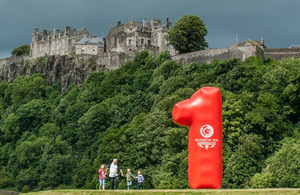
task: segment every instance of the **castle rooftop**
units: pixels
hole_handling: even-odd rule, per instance
[[[102,37],[93,37],[89,38],[84,38],[77,42],[76,45],[103,45],[104,43],[104,41]]]

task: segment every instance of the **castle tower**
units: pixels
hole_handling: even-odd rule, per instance
[[[37,57],[38,44],[39,38],[39,33],[38,28],[35,28],[32,34],[32,41],[30,45],[30,56],[35,57]]]

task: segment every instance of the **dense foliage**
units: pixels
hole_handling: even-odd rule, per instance
[[[199,65],[194,63],[183,65],[171,60],[167,52],[162,52],[155,61],[145,50],[119,69],[107,73],[93,72],[87,79],[82,87],[70,86],[65,94],[60,93],[60,83],[49,86],[43,75],[35,75],[25,78],[20,76],[12,83],[0,82],[0,112],[1,116],[0,129],[0,188],[15,187],[24,191],[35,189],[66,188],[96,188],[98,183],[98,171],[100,164],[109,164],[113,158],[118,158],[122,169],[132,168],[134,175],[141,169],[145,178],[145,188],[188,188],[187,171],[187,155],[188,129],[174,124],[171,117],[172,107],[176,102],[189,98],[195,91],[204,86],[215,86],[221,89],[223,100],[223,143],[224,173],[223,181],[229,188],[300,187],[300,134],[299,130],[300,102],[299,94],[300,90],[300,59],[290,58],[275,62],[268,59],[263,65],[254,57],[248,59],[244,62],[234,59]],[[121,178],[120,188],[125,190],[125,179]]]
[[[30,51],[30,45],[26,44],[27,45],[23,45],[12,50],[11,53],[13,56],[16,56],[29,55]]]
[[[192,15],[186,15],[181,18],[177,20],[173,27],[169,30],[167,35],[166,38],[169,42],[180,54],[185,53],[203,50],[208,47],[208,43],[206,42],[205,37],[207,33],[207,30],[202,20],[197,16],[190,14]]]

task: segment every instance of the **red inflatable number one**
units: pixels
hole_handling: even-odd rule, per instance
[[[214,188],[218,189],[221,187],[222,179],[222,100],[220,91],[218,88],[210,87],[203,87],[193,94],[191,98],[175,104],[172,115],[173,119],[176,124],[190,127],[189,134],[188,150],[189,154],[188,159],[188,170],[189,184],[192,189],[207,188]]]

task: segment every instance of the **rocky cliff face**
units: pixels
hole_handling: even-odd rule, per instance
[[[49,80],[49,84],[53,84],[61,80],[61,86],[62,92],[65,92],[70,84],[75,84],[79,86],[83,84],[85,80],[92,72],[97,71],[107,71],[113,69],[119,68],[125,61],[130,60],[123,54],[113,53],[115,54],[109,53],[111,54],[103,54],[104,56],[97,56],[85,55],[73,57],[71,56],[51,56],[41,57],[34,59],[29,58],[31,57],[13,57],[0,60],[1,81],[6,80],[9,82],[11,82],[19,76],[29,76],[35,73],[40,73],[44,75]]]

